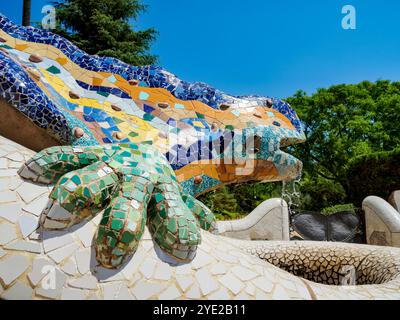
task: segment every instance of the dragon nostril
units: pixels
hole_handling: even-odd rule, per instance
[[[111,135],[117,140],[122,140],[123,138],[123,134],[120,132],[115,132]]]
[[[135,79],[132,79],[127,82],[132,86],[137,86],[139,83],[139,81]]]
[[[201,184],[203,180],[202,176],[198,176],[194,177],[194,184],[199,185],[197,184]]]
[[[84,132],[82,128],[77,127],[73,129],[73,133],[75,137],[79,139],[80,138],[84,136]]]
[[[158,107],[163,108],[161,109],[165,109],[169,107],[169,104],[167,103],[158,103]]]
[[[256,111],[253,115],[258,118],[262,118],[262,114],[260,112]]]
[[[114,111],[119,111],[117,112],[122,111],[122,107],[121,109],[119,106],[112,104],[111,107]]]
[[[80,99],[80,96],[76,93],[72,91],[69,91],[69,97],[72,99]]]
[[[220,110],[224,111],[230,108],[230,105],[226,104],[221,104],[220,106]]]
[[[43,61],[43,60],[39,55],[35,54],[31,54],[29,57],[29,61],[35,63],[39,63]]]

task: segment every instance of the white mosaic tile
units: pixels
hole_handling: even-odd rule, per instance
[[[231,270],[233,274],[243,281],[247,281],[252,279],[258,276],[258,274],[247,268],[245,268],[241,266],[236,266],[231,269]]]
[[[139,269],[142,274],[143,274],[145,278],[150,279],[152,276],[155,269],[155,267],[157,263],[158,262],[153,259],[145,259]]]
[[[2,299],[11,300],[31,300],[33,297],[33,289],[25,284],[25,283],[18,281],[14,284],[14,285],[2,293],[1,296]]]
[[[195,277],[200,286],[201,291],[203,295],[206,295],[219,288],[220,286],[218,283],[211,275],[206,269],[200,269],[195,273]]]
[[[6,177],[0,177],[0,191],[7,190],[9,189],[10,178]]]
[[[173,300],[178,299],[181,295],[180,291],[179,291],[175,285],[171,285],[173,286],[170,286],[163,292],[159,295],[159,299],[162,300]]]
[[[22,154],[18,152],[14,152],[9,154],[5,157],[13,161],[19,162],[19,163],[25,160]],[[21,166],[21,164],[18,165]]]
[[[40,231],[39,233],[37,229],[36,231],[35,231],[29,235],[29,239],[32,240],[38,240],[38,241],[42,239]]]
[[[228,291],[224,288],[221,288],[221,289],[215,292],[210,295],[209,295],[208,299],[213,300],[229,300],[230,298]]]
[[[96,278],[92,275],[85,275],[85,276],[68,281],[68,284],[72,287],[86,289],[94,290],[97,289],[97,284],[98,282]]]
[[[86,298],[85,291],[81,289],[71,288],[70,288],[67,287],[62,289],[61,299],[64,300],[83,300]]]
[[[198,250],[196,256],[192,262],[192,268],[196,270],[201,268],[209,264],[215,260],[211,258],[209,254],[204,253],[202,250]]]
[[[166,263],[160,262],[159,262],[156,269],[154,273],[154,279],[158,280],[162,280],[167,281],[171,278],[173,271],[172,267]]]
[[[72,243],[65,246],[64,246],[52,251],[48,254],[49,257],[58,264],[65,259],[69,257],[76,252],[79,247],[79,245],[75,243]]]
[[[182,265],[175,267],[175,273],[181,275],[187,275],[192,274],[193,271],[190,265],[189,264],[186,264]]]
[[[75,259],[76,258],[72,257],[66,261],[62,267],[61,265],[61,270],[65,273],[71,276],[75,276],[77,273],[78,272],[76,264]]]
[[[2,222],[1,224],[0,222],[0,245],[5,245],[14,240],[17,239],[17,234],[14,225],[6,222]]]
[[[8,191],[0,191],[0,203],[10,203],[17,202],[17,196],[16,192],[6,190]],[[0,172],[1,174],[1,169]]]
[[[86,248],[91,246],[92,244],[93,238],[96,230],[94,225],[92,223],[88,222],[89,223],[85,223],[85,225],[79,228],[75,233],[79,238],[84,246]]]
[[[8,167],[8,162],[7,158],[0,158],[0,169],[7,169]]]
[[[266,294],[266,293],[262,291],[257,289],[255,295],[255,299],[258,300],[271,300],[271,296]]]
[[[10,161],[8,165],[8,169],[9,168],[19,169],[21,166],[21,162],[11,161]]]
[[[56,249],[60,247],[68,245],[68,244],[73,242],[74,240],[71,234],[63,232],[63,233],[56,231],[46,231],[44,234],[43,245],[44,243],[44,249],[46,253]]]
[[[71,219],[71,215],[68,211],[63,208],[57,203],[53,202],[51,199],[47,204],[49,209],[46,215],[50,218],[54,220],[61,221],[68,221]]]
[[[194,279],[192,275],[177,275],[176,277],[176,281],[181,289],[184,291],[192,285],[194,281]]]
[[[21,233],[24,238],[28,236],[39,227],[39,221],[38,217],[28,214],[30,215],[26,214],[24,215],[20,215],[18,221]]]
[[[14,223],[18,220],[21,210],[21,205],[18,203],[10,203],[6,204],[0,204],[0,217],[4,218],[13,223]]]
[[[244,292],[239,293],[237,296],[235,296],[234,300],[252,300],[253,298]]]
[[[255,294],[256,288],[252,283],[247,283],[245,290],[247,294],[251,295],[252,297]]]
[[[20,187],[16,189],[16,191],[20,196],[25,203],[29,203],[36,198],[46,192],[47,192],[48,188],[47,186],[41,186],[30,183],[22,183]]]
[[[122,282],[111,282],[113,283],[100,284],[101,289],[102,288],[103,293],[104,297],[103,295],[104,300],[112,300],[116,299],[117,293],[118,295],[119,290],[122,285]]]
[[[227,271],[227,270],[226,266],[222,263],[216,263],[218,264],[214,264],[211,268],[211,273],[214,275],[222,275],[226,273]]]
[[[240,280],[231,273],[228,273],[220,278],[219,281],[227,288],[232,291],[235,295],[239,293],[245,286],[241,280]]]
[[[9,285],[27,270],[29,266],[29,261],[27,257],[19,254],[15,254],[4,258],[0,262],[0,278],[7,287]]]
[[[14,191],[23,183],[23,181],[19,179],[15,179],[13,178],[10,183],[9,186],[9,190]]]
[[[140,265],[145,258],[146,254],[144,250],[140,244],[139,246],[135,253],[130,259],[124,267],[122,268],[122,272],[127,279],[132,278],[133,275],[136,274]]]
[[[145,280],[139,280],[137,284],[133,287],[131,291],[137,299],[142,300],[147,300],[161,292],[161,291],[165,289],[166,285],[165,284],[155,283],[150,282]]]
[[[18,170],[16,169],[0,169],[0,177],[13,177],[17,175]]]
[[[133,295],[130,291],[127,286],[122,284],[116,297],[116,300],[133,300],[135,299]]]
[[[200,289],[197,283],[196,283],[187,291],[186,296],[189,299],[194,299],[196,300],[201,298],[202,296]]]
[[[75,257],[77,264],[78,270],[82,275],[87,273],[90,269],[91,257],[91,248],[85,248],[87,249],[83,249],[76,251],[75,256]]]
[[[264,291],[267,293],[271,293],[272,289],[274,285],[274,282],[264,276],[263,277],[259,277],[251,281],[255,286]]]
[[[290,297],[287,293],[285,289],[279,286],[274,290],[272,297],[275,300],[290,300]]]
[[[44,195],[40,196],[39,197],[28,204],[23,206],[23,208],[22,209],[27,212],[31,213],[37,216],[40,216],[43,210],[46,206],[49,200],[47,194],[42,194]]]
[[[40,243],[38,242],[30,241],[18,240],[13,242],[6,245],[5,248],[6,249],[19,251],[23,251],[35,253],[41,253],[42,251],[42,247]]]

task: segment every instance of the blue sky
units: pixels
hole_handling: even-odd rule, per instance
[[[191,81],[203,81],[234,95],[249,94],[270,95],[284,98],[301,89],[311,94],[318,88],[341,83],[356,83],[363,80],[374,81],[378,79],[400,80],[400,0],[309,0],[305,1],[291,0],[274,1],[267,0],[143,0],[150,8],[134,25],[135,28],[155,27],[160,33],[151,50],[160,57],[159,64],[183,79]],[[0,11],[17,23],[21,22],[22,0],[0,1]],[[349,3],[357,9],[357,30],[343,30],[341,26],[342,15],[341,8]],[[50,1],[40,0],[32,0],[32,20],[40,21],[42,17],[41,7]]]

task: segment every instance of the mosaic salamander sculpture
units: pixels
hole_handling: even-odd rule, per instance
[[[191,260],[200,241],[197,219],[201,227],[212,232],[215,226],[214,215],[194,197],[225,184],[252,181],[273,181],[293,179],[301,173],[301,162],[290,155],[281,151],[280,147],[303,141],[304,137],[298,117],[288,104],[281,100],[256,96],[238,97],[230,96],[203,83],[186,83],[161,68],[152,66],[134,67],[115,59],[88,55],[64,39],[47,31],[17,26],[0,14],[0,94],[5,114],[11,114],[1,123],[3,135],[34,149],[58,145],[41,151],[20,170],[21,176],[39,183],[56,184],[51,195],[52,202],[42,223],[45,228],[60,229],[70,226],[106,208],[96,238],[98,260],[106,267],[116,267],[135,250],[143,232],[147,219],[155,241],[168,254],[179,260]],[[22,123],[24,127],[19,130],[14,129]]]

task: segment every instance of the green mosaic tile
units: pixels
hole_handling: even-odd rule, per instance
[[[111,228],[118,231],[119,230],[121,230],[124,224],[122,220],[114,219],[113,219],[111,224]]]
[[[50,67],[46,69],[46,70],[51,73],[54,74],[60,74],[61,72],[57,67],[53,66]]]

